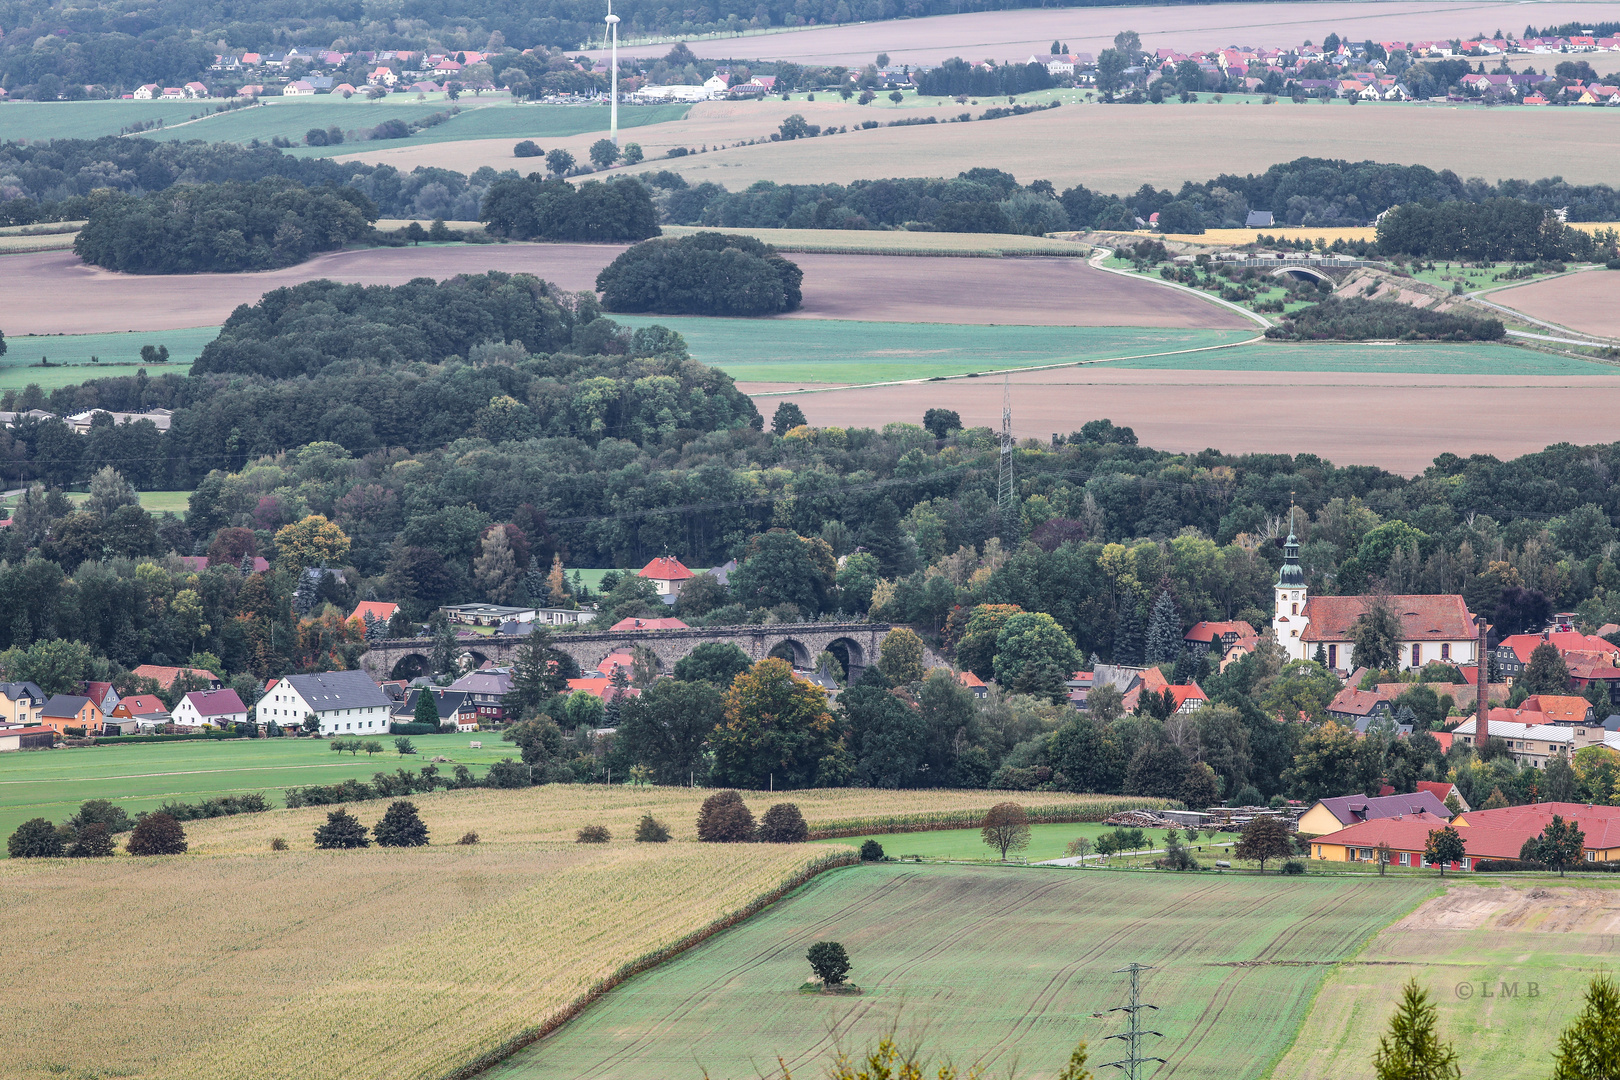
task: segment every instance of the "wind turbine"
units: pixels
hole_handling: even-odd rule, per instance
[[[619,146],[618,131],[618,95],[617,88],[618,80],[617,57],[617,25],[621,19],[610,10],[612,0],[608,0],[608,12],[605,19],[611,35],[611,52],[610,67],[611,87],[610,118],[610,137],[615,148]]]

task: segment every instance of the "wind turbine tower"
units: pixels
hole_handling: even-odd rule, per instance
[[[618,105],[617,28],[620,18],[611,12],[611,0],[608,0],[608,12],[605,19],[611,35],[611,52],[610,67],[611,89],[610,112],[610,137],[615,148],[619,146],[618,129]]]

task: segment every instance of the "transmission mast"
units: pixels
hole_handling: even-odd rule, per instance
[[[1104,1041],[1111,1039],[1126,1040],[1129,1056],[1100,1066],[1120,1068],[1126,1080],[1139,1080],[1139,1069],[1141,1065],[1155,1062],[1164,1064],[1165,1058],[1141,1056],[1141,1039],[1145,1036],[1163,1037],[1162,1033],[1140,1027],[1140,1012],[1145,1009],[1157,1010],[1158,1006],[1141,1002],[1139,981],[1141,972],[1154,969],[1134,962],[1123,969],[1117,969],[1114,973],[1130,973],[1130,1005],[1107,1010],[1108,1012],[1123,1011],[1128,1012],[1129,1024],[1127,1031],[1106,1036]]]
[[[1009,540],[1015,539],[1016,512],[1014,499],[1012,415],[1010,397],[1010,384],[1008,377],[1004,375],[1004,386],[1001,439],[998,480],[998,510],[1002,520],[1003,530]]]

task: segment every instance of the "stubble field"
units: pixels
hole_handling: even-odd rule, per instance
[[[1492,302],[1519,311],[1536,319],[1557,324],[1582,333],[1620,338],[1620,272],[1600,270],[1561,276],[1536,283],[1493,292],[1488,298]]]
[[[1016,1061],[1021,1075],[1052,1076],[1081,1038],[1090,1043],[1093,1067],[1113,1057],[1102,1037],[1122,1030],[1122,1019],[1091,1016],[1128,1000],[1128,981],[1114,971],[1133,960],[1156,968],[1143,977],[1143,999],[1161,1007],[1148,1025],[1167,1037],[1148,1041],[1143,1051],[1169,1059],[1161,1077],[1248,1080],[1261,1076],[1291,1042],[1330,966],[1434,890],[1432,880],[1340,880],[1194,875],[1182,877],[1094,871],[882,864],[842,870],[818,879],[772,909],[610,993],[566,1028],[485,1074],[488,1080],[636,1080],[656,1076],[744,1080],[774,1073],[778,1054],[795,1075],[816,1075],[822,1057],[837,1045],[857,1051],[893,1027],[962,1065],[976,1060],[1003,1071]],[[860,997],[815,997],[796,990],[809,974],[803,953],[816,940],[839,940],[849,952]]]

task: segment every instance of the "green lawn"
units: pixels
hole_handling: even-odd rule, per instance
[[[859,845],[867,839],[875,839],[883,846],[886,855],[897,858],[913,855],[929,858],[972,860],[999,860],[999,853],[984,843],[980,831],[975,828],[912,833],[897,833],[819,841],[828,844]],[[1022,853],[1013,853],[1033,863],[1068,856],[1067,843],[1081,835],[1093,840],[1114,828],[1098,823],[1040,824],[1031,826],[1030,844]],[[1208,860],[1215,857],[1209,852],[1210,842],[1201,839],[1194,844],[1195,856]],[[1152,847],[1162,847],[1163,830],[1143,830]],[[1228,844],[1234,839],[1229,835],[1221,834],[1214,843]],[[1200,846],[1205,848],[1204,852],[1195,851]]]
[[[614,320],[635,327],[661,323],[683,334],[696,360],[722,368],[739,380],[802,383],[858,383],[943,376],[1165,352],[1241,341],[1253,336],[1249,331],[1104,327],[1098,328],[960,325],[807,319],[758,319],[614,315]]]
[[[19,140],[39,141],[56,138],[76,138],[91,139],[108,135],[118,135],[124,127],[161,119],[167,124],[181,123],[213,106],[200,101],[172,102],[150,101],[85,101],[52,103],[10,102],[0,105],[0,140]]]
[[[218,336],[219,327],[198,327],[167,331],[7,337],[7,352],[0,360],[0,389],[19,388],[33,382],[48,390],[100,377],[135,374],[142,365],[138,357],[144,345],[168,347],[171,361],[163,365],[146,365],[151,377],[166,372],[185,373],[206,344]],[[37,367],[41,357],[49,358],[51,367]]]
[[[114,799],[132,815],[170,801],[196,802],[215,795],[263,792],[274,805],[282,805],[282,790],[288,787],[338,783],[350,777],[368,781],[376,772],[405,767],[414,771],[435,755],[450,757],[452,764],[439,766],[447,775],[457,762],[475,767],[475,773],[506,756],[516,756],[513,746],[491,733],[411,737],[419,755],[403,759],[393,751],[392,737],[380,737],[387,751],[372,758],[332,752],[327,741],[311,739],[269,739],[215,742],[152,743],[0,754],[0,836],[7,836],[23,821],[37,816],[64,822],[85,799]],[[483,749],[470,749],[469,741],[483,741]]]
[[[153,514],[172,512],[184,516],[189,507],[189,501],[192,491],[146,491],[137,493],[140,505]],[[89,492],[67,492],[67,498],[76,505],[81,504],[89,498]]]
[[[1020,1075],[1053,1076],[1078,1040],[1090,1043],[1092,1067],[1115,1057],[1104,1037],[1124,1028],[1119,1016],[1093,1016],[1128,1000],[1128,981],[1115,970],[1134,960],[1155,968],[1142,979],[1143,999],[1160,1007],[1147,1026],[1165,1034],[1144,1044],[1144,1052],[1170,1059],[1162,1074],[1184,1080],[1247,1080],[1262,1077],[1291,1043],[1331,965],[1354,954],[1366,939],[1435,891],[1433,881],[1097,873],[1062,869],[872,864],[822,875],[778,905],[616,989],[559,1032],[482,1075],[492,1080],[542,1080],[709,1076],[736,1080],[774,1074],[778,1054],[795,1075],[817,1076],[833,1043],[857,1052],[896,1024],[904,1037],[922,1035],[929,1052],[949,1055],[961,1066],[980,1058],[1000,1075],[1016,1061]],[[803,996],[796,988],[809,976],[804,950],[817,939],[839,941],[849,952],[860,997]]]

